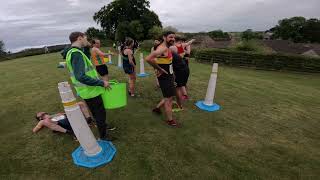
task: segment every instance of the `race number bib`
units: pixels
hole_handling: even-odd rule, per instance
[[[172,74],[173,74],[173,68],[172,64],[170,65],[169,66],[169,73]]]

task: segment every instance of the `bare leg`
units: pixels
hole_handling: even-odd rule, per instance
[[[166,116],[168,121],[169,121],[173,120],[172,107],[172,103],[173,99],[171,96],[170,98],[166,98],[164,99],[165,101],[164,105],[165,111]]]
[[[182,100],[183,92],[182,87],[177,87],[176,90],[177,103],[180,109],[181,108],[182,110]]]
[[[162,99],[158,104],[156,107],[157,108],[161,108],[165,103],[165,99]]]
[[[182,89],[182,95],[188,96],[187,95],[187,93],[186,86],[181,87]]]
[[[135,91],[135,84],[136,78],[135,74],[130,74],[129,77],[129,90],[132,96],[133,95],[134,97]]]

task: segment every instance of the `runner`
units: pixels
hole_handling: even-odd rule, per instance
[[[168,48],[173,45],[174,45],[175,39],[175,33],[170,31],[168,31],[163,33],[163,41],[156,49],[156,50],[146,57],[146,61],[157,70],[157,75],[161,90],[164,97],[164,106],[166,117],[167,118],[166,123],[170,126],[177,127],[178,125],[177,120],[173,119],[172,110],[172,105],[173,97],[175,94],[174,79],[173,74],[172,57],[172,53],[170,49]]]
[[[188,100],[189,98],[187,92],[186,87],[188,80],[190,72],[189,65],[189,56],[190,52],[188,50],[186,53],[185,49],[189,49],[190,51],[190,45],[196,40],[194,39],[186,43],[184,38],[179,38],[176,40],[176,44],[175,44],[177,52],[185,62],[187,70],[186,68],[186,72],[187,71],[185,75],[187,75],[179,80],[183,80],[183,84],[185,84],[181,87],[182,99],[184,100]],[[187,55],[187,59],[186,57]]]
[[[131,97],[135,97],[135,90],[136,72],[136,62],[135,60],[133,51],[134,43],[133,39],[129,38],[127,38],[123,46],[121,51],[123,59],[123,68],[125,73],[128,74],[129,78],[129,90],[128,92]]]
[[[108,73],[109,75],[107,64],[106,66],[105,58],[109,58],[107,57],[111,54],[107,53],[104,53],[99,49],[101,46],[100,40],[96,39],[93,39],[92,41],[92,45],[93,47],[91,51],[91,60],[94,65],[95,65],[97,71],[102,78],[103,80],[108,81]]]

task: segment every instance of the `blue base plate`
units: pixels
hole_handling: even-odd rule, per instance
[[[200,109],[205,111],[212,112],[220,110],[220,106],[218,104],[214,104],[211,106],[206,105],[205,106],[204,101],[198,101],[195,105]]]
[[[84,152],[83,148],[81,146],[76,149],[72,154],[73,160],[76,165],[88,168],[95,168],[99,166],[101,166],[110,162],[111,162],[116,153],[116,149],[114,145],[111,142],[107,141],[98,141],[98,144],[101,146],[102,150],[100,153],[94,156],[87,156]]]
[[[146,77],[150,75],[146,73],[142,74],[139,74],[136,76],[141,77]]]

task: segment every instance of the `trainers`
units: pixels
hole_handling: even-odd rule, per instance
[[[161,115],[162,113],[160,108],[155,108],[151,111],[156,114]]]
[[[180,127],[180,126],[176,120],[168,120],[166,121],[167,125],[168,125],[172,127]]]

